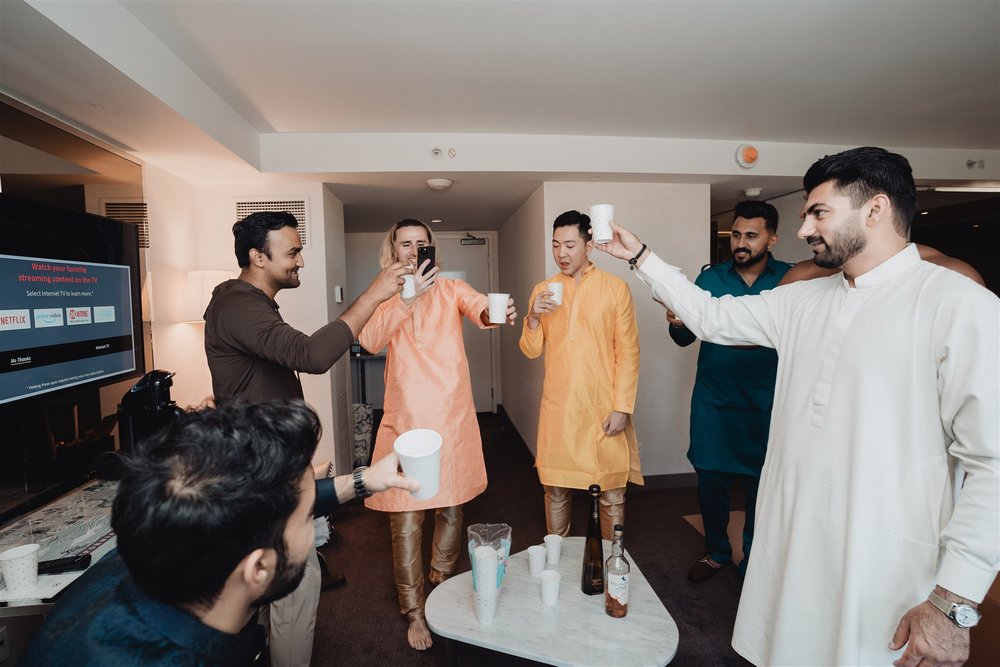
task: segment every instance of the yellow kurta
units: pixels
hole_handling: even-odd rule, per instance
[[[529,304],[533,304],[538,293],[546,291],[548,282],[560,282],[564,284],[563,303],[553,313],[540,315],[540,327],[528,329],[526,317],[519,346],[527,358],[536,358],[544,351],[545,374],[539,417],[536,463],[540,480],[544,485],[584,489],[595,482],[605,489],[623,488],[627,481],[642,484],[638,445],[631,418],[637,390],[639,363],[638,332],[630,290],[622,279],[597,269],[591,263],[579,282],[560,273],[534,287]],[[625,431],[613,437],[604,436],[603,423],[613,409],[630,415]]]
[[[374,353],[388,346],[386,362],[384,413],[376,438],[373,461],[378,461],[390,452],[397,437],[408,430],[422,428],[435,430],[442,435],[440,491],[429,500],[414,500],[408,491],[390,489],[365,500],[366,507],[381,511],[409,511],[458,505],[474,498],[486,489],[487,479],[462,332],[462,315],[481,328],[493,328],[481,323],[481,313],[488,308],[488,299],[463,281],[438,277],[434,287],[407,306],[398,295],[380,304],[358,338],[365,349]]]

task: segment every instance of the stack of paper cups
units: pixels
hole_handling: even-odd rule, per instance
[[[497,583],[497,569],[498,565],[497,550],[490,546],[482,545],[475,548],[473,552],[474,564],[474,583],[475,611],[480,624],[485,625],[493,622],[496,610],[498,596]]]

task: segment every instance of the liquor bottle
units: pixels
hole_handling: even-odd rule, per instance
[[[621,618],[627,614],[628,602],[630,564],[624,556],[623,537],[623,525],[617,523],[614,527],[614,538],[611,555],[606,562],[606,594],[605,598],[606,612],[610,617]]]
[[[588,524],[586,540],[584,550],[581,589],[584,594],[591,595],[597,595],[604,592],[603,560],[603,548],[599,518],[599,508],[600,486],[593,483],[589,488],[589,492],[592,498],[592,514]]]

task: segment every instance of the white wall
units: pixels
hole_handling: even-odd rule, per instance
[[[537,189],[502,227],[499,232],[499,284],[514,297],[520,320],[514,327],[501,327],[501,372],[502,384],[505,389],[502,402],[505,411],[532,452],[536,452],[537,422],[544,375],[542,359],[528,360],[521,352],[518,345],[524,318],[529,308],[528,299],[535,284],[547,276],[546,258],[550,253],[551,236],[545,221],[544,190],[544,186]]]
[[[301,331],[311,333],[339,315],[332,295],[333,283],[328,282],[328,276],[335,281],[346,281],[343,252],[343,205],[319,183],[299,184],[237,185],[195,187],[150,164],[145,166],[145,193],[150,221],[150,269],[153,274],[153,297],[156,320],[153,324],[154,362],[157,368],[176,372],[171,396],[180,407],[200,406],[212,394],[211,379],[204,352],[203,324],[179,322],[187,271],[198,269],[237,269],[231,229],[235,219],[236,200],[268,198],[306,200],[309,219],[309,244],[304,250],[305,267],[301,274],[302,284],[298,289],[281,291],[277,297],[284,320]],[[346,361],[331,374],[301,376],[306,401],[318,412],[324,432],[315,459],[334,460],[334,443],[338,430],[336,396],[339,387],[347,392]],[[350,467],[350,459],[336,462],[339,468]]]

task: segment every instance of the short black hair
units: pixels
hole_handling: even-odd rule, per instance
[[[777,231],[779,217],[777,209],[772,205],[766,202],[757,200],[748,200],[739,202],[735,207],[734,214],[734,220],[741,217],[745,219],[762,218],[765,220],[765,228],[773,234]]]
[[[280,559],[288,557],[284,537],[285,526],[300,501],[300,482],[309,467],[321,430],[317,414],[300,399],[249,404],[233,401],[183,414],[141,443],[136,454],[126,460],[111,516],[119,553],[139,587],[156,600],[173,605],[213,604],[230,574],[242,559],[258,548],[275,548]]]
[[[578,211],[574,210],[569,210],[556,217],[553,224],[553,231],[560,227],[573,225],[577,226],[581,237],[586,241],[590,241],[592,238],[591,224],[589,216]]]
[[[916,207],[916,189],[910,164],[904,156],[876,147],[860,147],[824,157],[813,164],[806,173],[803,180],[804,188],[807,194],[820,185],[828,181],[833,181],[837,190],[850,198],[856,209],[878,194],[885,194],[891,201],[895,213],[894,226],[902,238],[907,238]]]
[[[250,265],[249,253],[251,249],[256,249],[263,253],[270,259],[268,235],[270,231],[287,227],[298,228],[298,223],[293,214],[287,212],[269,211],[263,211],[250,214],[233,225],[235,252],[239,267],[244,268]]]

